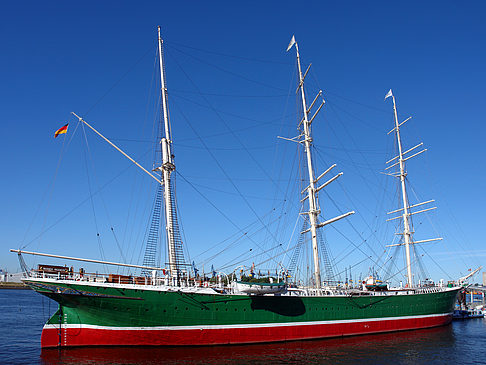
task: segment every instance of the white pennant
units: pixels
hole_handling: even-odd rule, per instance
[[[293,35],[291,40],[288,46],[287,51],[288,52],[296,42],[295,43],[295,39],[294,35]]]

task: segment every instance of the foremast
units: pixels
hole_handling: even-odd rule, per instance
[[[402,195],[403,217],[403,233],[406,256],[407,280],[409,288],[413,286],[412,267],[411,262],[410,247],[412,240],[412,234],[410,230],[409,214],[408,209],[408,201],[405,181],[406,175],[400,132],[400,126],[398,119],[395,97],[391,95],[393,101],[393,105],[395,124],[395,129],[398,149],[399,175]]]
[[[398,116],[395,97],[390,89],[385,98],[391,97],[393,101],[394,123],[394,128],[388,134],[395,132],[398,150],[398,155],[386,162],[388,164],[398,159],[398,161],[387,167],[389,169],[395,166],[399,168],[397,173],[389,175],[399,178],[402,198],[402,208],[387,213],[389,214],[403,211],[401,216],[388,219],[388,221],[401,218],[403,222],[403,231],[401,234],[403,237],[403,243],[386,246],[389,247],[403,245],[405,248],[407,279],[407,287],[414,287],[411,254],[412,245],[420,243],[442,240],[442,238],[438,238],[415,241],[413,239],[413,231],[410,217],[415,214],[424,212],[435,209],[436,207],[429,208],[413,212],[411,212],[411,208],[434,202],[434,199],[413,205],[409,205],[406,186],[406,180],[407,174],[405,166],[406,161],[426,151],[425,149],[406,157],[408,153],[423,145],[423,142],[403,152],[400,127],[412,118],[410,117],[401,122],[398,121]]]
[[[321,277],[320,262],[317,232],[318,229],[326,225],[355,213],[353,211],[349,212],[321,223],[319,223],[318,217],[321,212],[318,202],[318,192],[323,188],[343,174],[342,172],[338,174],[317,188],[318,181],[327,174],[330,170],[336,166],[335,164],[330,167],[316,179],[313,166],[312,147],[311,124],[325,103],[325,101],[322,96],[322,90],[318,93],[309,107],[307,105],[304,84],[305,77],[310,69],[310,64],[303,75],[302,70],[298,45],[293,36],[287,49],[288,52],[295,44],[298,72],[299,79],[298,92],[300,89],[300,98],[302,103],[303,113],[303,117],[299,124],[298,129],[302,127],[300,136],[291,140],[303,144],[306,155],[308,177],[309,179],[309,186],[301,193],[308,192],[302,201],[308,200],[309,210],[304,213],[308,215],[310,228],[300,233],[305,234],[310,231],[313,255],[315,288],[320,289],[322,284]],[[309,117],[310,113],[316,102],[320,99],[321,103],[313,115]]]
[[[163,58],[163,39],[161,39],[160,26],[158,28],[158,38],[159,60],[161,84],[161,88],[162,110],[165,135],[160,141],[162,153],[162,165],[156,169],[162,172],[162,182],[164,190],[164,199],[165,217],[166,235],[168,251],[168,256],[169,272],[171,279],[178,279],[179,273],[176,250],[176,239],[175,235],[176,229],[174,221],[176,221],[173,196],[171,189],[171,175],[175,168],[171,147],[172,141],[170,131],[170,126],[168,109],[167,92],[164,63]]]

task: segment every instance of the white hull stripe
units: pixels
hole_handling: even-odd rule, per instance
[[[403,320],[439,317],[451,315],[451,313],[445,313],[441,314],[437,314],[414,316],[390,317],[359,319],[324,321],[296,322],[273,323],[247,324],[213,325],[170,326],[138,327],[118,327],[83,324],[62,324],[62,329],[67,329],[71,328],[78,329],[82,328],[87,329],[112,330],[138,331],[153,330],[165,331],[176,330],[210,330],[227,329],[250,328],[268,328],[294,326],[307,326],[326,325],[339,324],[354,323]],[[60,326],[52,324],[45,324],[43,329],[54,329],[58,330]]]
[[[201,287],[175,287],[163,285],[158,286],[148,285],[125,284],[113,283],[107,283],[83,281],[69,280],[64,280],[49,278],[28,278],[26,281],[42,283],[57,284],[79,285],[100,288],[112,288],[132,290],[145,291],[168,292],[178,292],[217,295],[228,295],[226,294],[222,294],[217,292],[210,287],[209,288]],[[459,289],[456,287],[449,288],[447,287],[442,289],[442,291],[423,292],[405,295],[416,295],[433,294],[441,292],[446,292]],[[326,295],[325,298],[334,297],[346,297],[347,295],[337,295]],[[230,294],[233,295],[239,295],[248,297],[248,294],[241,293],[237,294]],[[381,297],[384,295],[375,295]]]

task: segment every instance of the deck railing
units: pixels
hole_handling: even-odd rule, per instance
[[[177,284],[171,281],[169,276],[155,277],[97,273],[75,272],[70,271],[52,272],[37,270],[32,270],[30,277],[44,279],[94,283],[111,284],[117,286],[148,286],[164,288],[168,290],[179,288],[182,290],[193,290],[197,291],[205,289],[214,289],[215,293],[232,294],[244,294],[239,291],[235,282],[230,282],[229,285],[221,281],[200,280],[197,278],[182,278]],[[276,295],[309,296],[389,296],[398,295],[435,293],[446,289],[443,285],[429,285],[428,286],[409,288],[392,288],[382,291],[371,291],[361,290],[357,288],[344,288],[340,287],[326,288],[319,289],[302,286],[289,285],[286,292]]]

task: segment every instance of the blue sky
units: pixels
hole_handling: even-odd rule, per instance
[[[347,239],[331,229],[325,236],[340,266],[356,265],[366,253],[379,251],[393,239],[393,226],[385,224],[383,212],[391,210],[395,192],[391,179],[379,174],[392,154],[393,138],[385,134],[392,128],[391,104],[382,100],[390,87],[397,98],[400,119],[414,116],[403,128],[407,147],[423,141],[428,151],[408,165],[410,179],[418,200],[436,199],[438,211],[414,220],[417,240],[443,236],[443,242],[423,247],[433,261],[426,262],[430,275],[435,279],[461,276],[469,268],[483,263],[486,256],[482,231],[484,196],[484,108],[486,73],[484,13],[486,6],[481,2],[411,2],[400,4],[389,2],[255,2],[126,2],[28,2],[4,4],[0,17],[2,82],[0,87],[2,154],[0,267],[16,272],[18,259],[7,251],[27,244],[26,249],[84,257],[122,260],[119,245],[126,259],[134,263],[139,258],[154,187],[150,180],[94,135],[87,131],[88,148],[81,128],[74,133],[76,122],[69,114],[76,111],[148,168],[152,166],[151,138],[155,107],[154,67],[157,25],[161,25],[166,43],[167,80],[178,176],[178,197],[188,250],[196,260],[213,255],[203,252],[251,223],[276,220],[281,209],[296,146],[276,139],[277,134],[292,138],[296,134],[295,53],[284,53],[291,36],[295,34],[305,64],[313,63],[308,79],[309,99],[321,88],[327,103],[314,125],[318,172],[335,162],[345,175],[320,198],[326,219],[342,211],[357,210],[350,224],[340,221],[336,227]],[[220,268],[255,244],[255,251],[289,244],[295,219],[286,217],[280,228],[274,223],[253,236],[253,241],[241,239],[212,262]],[[53,132],[69,120],[69,134],[54,140]],[[357,275],[375,264],[367,261],[355,269]],[[359,243],[366,239],[369,244],[353,250],[349,242]],[[91,201],[88,197],[107,184]],[[328,202],[327,193],[340,208]],[[28,258],[29,266],[40,261]],[[183,180],[188,179],[200,193]]]

